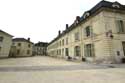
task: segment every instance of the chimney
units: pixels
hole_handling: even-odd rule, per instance
[[[68,24],[66,24],[66,31],[69,27]]]
[[[30,41],[30,38],[26,39],[29,41]]]
[[[61,33],[60,29],[58,32],[58,35],[62,34]]]
[[[76,16],[76,19],[79,23],[80,21],[80,16]]]

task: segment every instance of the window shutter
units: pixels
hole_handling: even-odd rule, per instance
[[[93,29],[91,25],[90,27],[90,35],[92,38],[93,34]]]
[[[95,52],[94,45],[93,43],[91,47],[92,53],[92,57],[96,56],[95,55]]]
[[[87,57],[87,49],[85,44],[84,47],[84,56]]]
[[[120,33],[120,24],[119,20],[116,20],[116,27],[117,33]]]
[[[86,38],[86,30],[85,29],[87,28],[83,28],[83,37]]]
[[[125,21],[123,21],[123,26],[124,32],[125,34]]]

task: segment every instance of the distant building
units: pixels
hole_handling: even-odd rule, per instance
[[[15,38],[14,40],[13,38],[13,43],[11,48],[10,57],[24,57],[33,56],[33,44],[30,40],[30,38],[27,39],[23,38]]]
[[[35,55],[41,55],[39,56],[47,55],[47,47],[48,43],[44,42],[39,42],[35,44],[34,47],[34,51]]]
[[[13,36],[1,30],[0,31],[0,58],[7,57],[9,56],[9,53],[12,42],[12,38]]]
[[[110,2],[103,0],[100,2],[91,9],[85,12],[81,17],[79,16],[77,16],[74,22],[71,26],[66,25],[66,29],[61,33],[59,30],[59,35],[52,41],[49,44],[47,49],[48,53],[50,56],[61,57],[69,57],[73,59],[77,59],[85,61],[98,62],[98,63],[102,62],[111,63],[115,63],[115,62],[119,63],[125,60],[125,5],[123,5],[118,2]]]

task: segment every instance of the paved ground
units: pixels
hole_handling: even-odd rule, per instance
[[[99,69],[89,70],[83,70],[67,71],[46,71],[42,72],[44,71],[28,72],[0,72],[0,83],[125,83],[125,69],[118,68],[116,69],[105,69],[97,70]]]
[[[32,57],[18,58],[14,58],[4,59],[0,59],[0,66],[22,66],[20,67],[25,66],[56,66],[71,65],[77,65],[82,63],[80,63],[68,62],[68,61],[60,59],[56,59],[51,57],[39,56],[35,56],[37,57]]]
[[[125,83],[125,64],[111,64],[113,65],[102,64],[96,65],[98,64],[94,64],[79,62],[80,63],[65,61],[65,60],[50,58],[52,57],[31,57],[27,58],[18,58],[4,59],[0,60],[0,83],[98,83]]]

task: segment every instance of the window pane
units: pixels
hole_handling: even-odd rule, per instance
[[[124,24],[122,20],[117,20],[117,24],[119,26],[117,26],[119,34],[120,33],[121,33],[125,32],[124,28]]]
[[[91,34],[90,30],[90,26],[89,26],[87,27],[86,28],[86,35],[87,37],[90,36],[90,32]]]
[[[1,37],[0,38],[0,42],[3,42],[3,39],[5,38]]]
[[[27,54],[30,54],[30,50],[27,50]]]
[[[2,49],[2,47],[0,47],[0,52]]]
[[[76,46],[75,49],[75,56],[81,56],[80,50],[80,46]]]
[[[29,49],[31,46],[29,43],[28,45]]]
[[[83,49],[85,49],[84,53],[86,57],[90,57],[95,56],[94,52],[95,54],[94,49],[94,45],[92,44],[88,44],[84,46],[86,47]]]
[[[21,43],[18,43],[18,46],[21,46]]]
[[[17,52],[18,56],[20,54],[20,50],[18,48]]]
[[[66,38],[66,45],[68,45],[68,38]]]
[[[75,41],[78,40],[79,40],[79,33],[77,31],[75,34]]]

